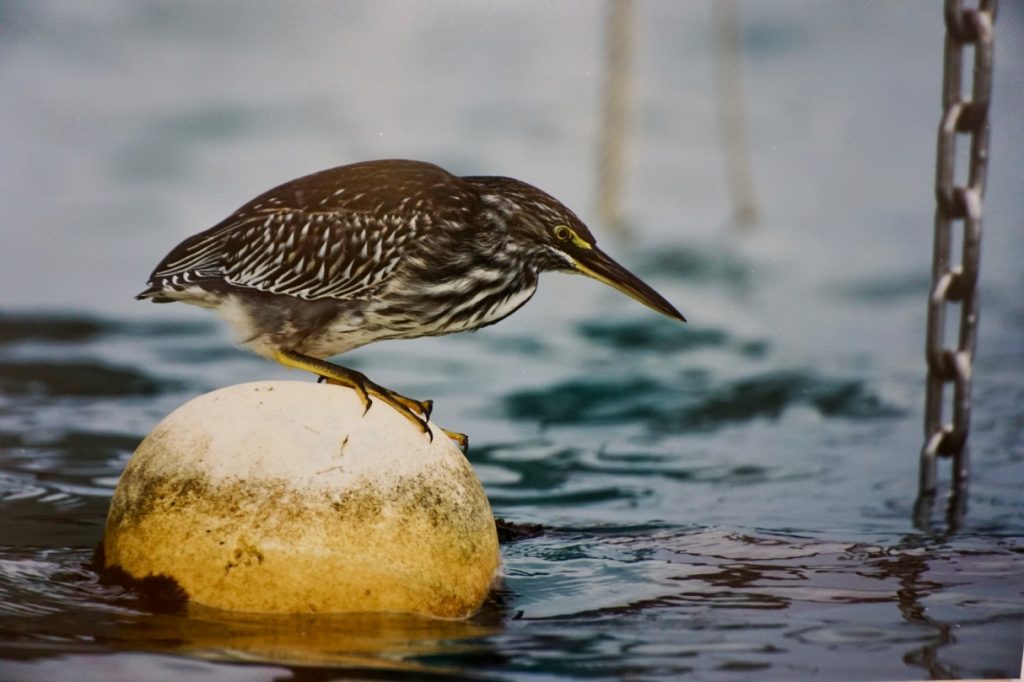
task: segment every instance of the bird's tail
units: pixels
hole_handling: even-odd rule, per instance
[[[169,303],[174,301],[174,299],[166,296],[164,288],[159,285],[150,284],[146,289],[135,296],[135,300],[150,300],[155,303]]]

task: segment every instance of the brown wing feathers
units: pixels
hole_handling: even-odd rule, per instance
[[[139,297],[156,297],[165,289],[180,290],[192,286],[247,288],[308,299],[352,297],[388,279],[399,263],[402,253],[431,227],[436,199],[467,191],[462,180],[433,165],[406,160],[347,165],[290,181],[255,198],[222,223],[181,243],[152,273],[149,289]]]

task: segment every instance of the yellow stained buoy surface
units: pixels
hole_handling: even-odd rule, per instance
[[[231,386],[196,398],[166,417],[138,447],[116,488],[108,516],[104,544],[105,566],[120,568],[136,579],[159,575],[172,577],[195,602],[224,609],[270,612],[397,611],[455,618],[471,615],[483,602],[498,570],[500,557],[493,516],[483,488],[465,457],[441,430],[434,428],[433,442],[410,422],[379,400],[365,414],[356,393],[344,387],[308,382],[274,381]]]

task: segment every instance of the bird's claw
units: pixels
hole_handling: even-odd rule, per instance
[[[418,401],[393,392],[389,392],[396,402],[400,404],[406,409],[418,414],[422,416],[424,420],[429,420],[433,407],[433,400]]]
[[[469,445],[469,440],[467,435],[462,433],[450,431],[446,429],[441,429],[451,440],[455,441],[457,445],[463,453],[467,452]]]
[[[407,405],[397,400],[390,401],[388,397],[384,397],[385,402],[387,402],[404,417],[414,424],[424,433],[428,436],[429,442],[433,443],[433,432],[426,417],[422,417]]]
[[[353,380],[350,384],[334,378],[318,375],[318,383],[326,383],[330,385],[336,385],[350,387],[357,395],[364,406],[363,417],[368,412],[373,403],[366,385],[364,381],[357,381]]]
[[[379,398],[390,406],[415,425],[433,441],[433,432],[428,423],[433,407],[433,400],[418,401],[398,394],[374,383],[363,375],[352,371],[348,377],[349,381],[343,381],[335,377],[318,376],[318,383],[347,386],[351,388],[356,392],[364,406],[363,416],[366,415],[373,403],[371,395]],[[462,437],[461,441],[448,431],[444,432],[461,444],[467,441],[465,436],[461,434],[454,434]]]

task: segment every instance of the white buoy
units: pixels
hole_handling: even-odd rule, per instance
[[[232,386],[195,398],[166,417],[139,446],[119,480],[108,515],[104,543],[105,564],[138,579],[160,575],[173,578],[194,602],[224,609],[266,612],[410,612],[450,618],[467,617],[480,607],[498,571],[500,556],[493,516],[482,486],[463,454],[442,431],[433,427],[433,440],[379,399],[366,413],[357,395],[348,388],[311,382],[273,381]]]

